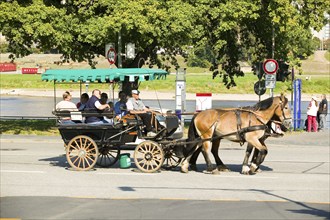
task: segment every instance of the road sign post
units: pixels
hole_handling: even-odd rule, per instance
[[[277,61],[273,59],[267,59],[263,64],[263,68],[266,74],[265,77],[265,87],[270,89],[270,96],[273,97],[273,89],[275,88],[276,82],[276,73],[279,67]]]
[[[107,50],[107,55],[106,57],[108,61],[110,64],[110,65],[115,64],[117,56],[116,52],[114,47],[110,47],[108,51]]]

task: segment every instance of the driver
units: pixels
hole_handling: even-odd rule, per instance
[[[126,104],[127,108],[127,111],[132,114],[136,114],[137,115],[142,119],[143,123],[146,127],[147,136],[151,137],[156,136],[157,129],[156,131],[156,129],[152,127],[152,121],[155,120],[152,116],[151,110],[145,106],[141,99],[139,97],[140,92],[137,90],[132,90],[132,97],[128,99]],[[160,125],[158,121],[157,120],[158,126],[159,129],[160,127]]]

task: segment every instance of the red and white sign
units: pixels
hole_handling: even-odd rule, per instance
[[[109,47],[111,48],[107,51],[107,58],[108,62],[112,65],[113,64],[115,64],[117,56],[115,49],[113,47]]]
[[[203,111],[201,110],[211,109],[212,107],[212,93],[196,93],[196,111]]]
[[[275,74],[277,71],[279,66],[276,60],[272,59],[266,59],[268,60],[264,61],[263,66],[263,70],[264,70],[266,74]]]

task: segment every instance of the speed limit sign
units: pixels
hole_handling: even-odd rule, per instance
[[[273,59],[266,59],[268,60],[264,61],[263,65],[263,69],[266,74],[273,74],[277,72],[279,66],[278,65],[277,61]]]
[[[115,49],[112,47],[111,46],[107,52],[107,59],[108,61],[111,65],[115,63],[116,61],[116,54],[117,56]]]

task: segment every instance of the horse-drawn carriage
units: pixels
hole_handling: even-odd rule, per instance
[[[154,137],[148,137],[143,131],[144,125],[138,115],[127,115],[115,124],[92,125],[83,123],[73,124],[59,124],[58,128],[66,147],[66,157],[70,166],[77,170],[89,170],[97,164],[103,167],[108,167],[116,163],[119,159],[121,150],[134,150],[134,161],[137,168],[144,172],[155,172],[162,167],[168,169],[178,166],[183,161],[181,172],[188,172],[188,167],[191,157],[194,158],[192,165],[196,162],[196,154],[200,148],[205,158],[208,170],[213,169],[208,154],[211,150],[215,158],[219,170],[227,169],[218,156],[218,151],[221,139],[227,139],[231,141],[243,143],[248,142],[247,150],[243,165],[242,174],[254,173],[263,161],[267,153],[267,148],[264,142],[268,136],[270,125],[266,124],[274,119],[277,124],[283,124],[290,127],[291,115],[287,97],[282,96],[266,99],[252,107],[236,109],[213,109],[204,111],[194,116],[188,132],[188,139],[177,139],[172,137],[180,125],[178,117],[172,113],[164,115],[160,113],[158,117],[163,117],[164,125]],[[54,81],[54,97],[56,102],[56,84],[64,82],[79,83],[81,88],[86,81],[100,83],[122,83],[122,90],[127,91],[138,88],[138,81],[166,78],[167,72],[162,70],[142,69],[105,69],[101,70],[49,70],[41,76],[44,81]],[[78,120],[91,115],[113,117],[113,113],[68,112],[53,111],[57,117],[69,116]],[[251,166],[247,167],[249,157],[253,148],[255,148]]]
[[[58,128],[66,147],[66,158],[71,167],[77,170],[88,170],[94,167],[96,164],[102,167],[109,167],[115,164],[119,159],[122,150],[134,150],[134,161],[137,168],[144,172],[154,172],[161,168],[169,169],[177,166],[182,159],[176,155],[174,147],[176,140],[173,138],[182,138],[173,136],[180,125],[178,117],[174,114],[170,113],[164,114],[160,112],[154,112],[156,118],[162,119],[163,123],[162,129],[160,129],[154,137],[148,137],[144,131],[144,125],[138,115],[127,115],[123,117],[114,124],[105,124],[93,125],[85,123],[65,124],[58,123]],[[118,83],[125,90],[137,89],[138,81],[161,79],[166,78],[167,72],[163,70],[133,68],[131,69],[105,69],[83,70],[49,70],[41,76],[43,81],[54,81],[54,104],[56,101],[56,85],[63,83],[76,83],[80,84],[80,92],[83,84],[89,83],[106,83],[111,84]],[[53,113],[59,119],[65,117],[69,117],[75,121],[81,121],[84,117],[93,116],[98,116],[111,118],[114,116],[113,112],[109,112],[59,111],[54,110]]]

